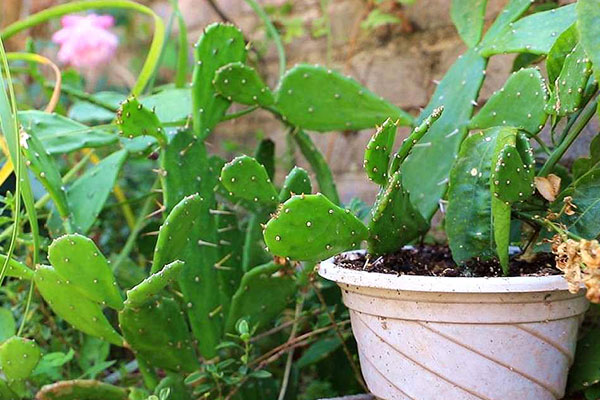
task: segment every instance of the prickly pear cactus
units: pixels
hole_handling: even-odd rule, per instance
[[[273,208],[277,206],[278,202],[278,195],[276,189],[272,183],[264,167],[253,158],[248,156],[240,156],[225,165],[221,172],[221,182],[233,195],[262,205],[267,208]]]
[[[24,380],[29,377],[38,363],[41,357],[41,351],[35,341],[20,337],[14,336],[5,341],[0,347],[0,365],[5,376],[9,382]]]
[[[232,25],[226,24],[213,24],[208,26],[195,46],[195,63],[192,84],[192,90],[193,110],[199,110],[193,113],[195,134],[202,138],[208,136],[214,127],[221,119],[230,105],[230,101],[226,98],[218,95],[212,82],[218,69],[233,62],[244,62],[246,58],[246,46],[243,35],[239,29]]]
[[[579,40],[576,24],[573,24],[558,37],[551,48],[546,58],[546,68],[548,75],[548,80],[550,83],[550,88],[552,88],[554,83],[557,79],[563,67],[566,56],[571,53],[576,45],[578,44]]]
[[[11,258],[7,266],[6,272],[6,276],[22,279],[30,280],[33,279],[34,272],[28,267],[24,264],[16,260]],[[6,256],[0,254],[0,266],[4,265],[6,260]]]
[[[68,280],[78,290],[84,293],[87,298],[99,304],[105,304],[110,307],[119,310],[123,308],[123,301],[113,274],[107,260],[91,239],[77,234],[63,236],[53,241],[48,250],[48,258],[57,274]]]
[[[382,123],[388,118],[399,121],[399,125],[410,125],[413,117],[367,90],[354,80],[330,69],[322,67],[304,64],[300,64],[287,71],[283,77],[279,88],[276,94],[276,108],[288,122],[304,129],[323,132],[339,130],[357,130],[369,128]]]
[[[465,43],[470,47],[475,47],[481,38],[482,33],[485,20],[485,15],[487,0],[478,0],[474,1],[470,0],[452,0],[450,11],[451,18],[457,29],[459,34]]]
[[[389,180],[388,184],[380,193],[373,208],[371,219],[368,225],[369,232],[368,245],[368,253],[376,255],[390,253],[398,250],[428,230],[429,225],[411,203],[409,194],[402,186],[402,178],[399,170]]]
[[[598,69],[600,65],[600,51],[599,28],[597,22],[600,15],[600,11],[596,0],[583,0],[576,3],[577,25],[577,30],[579,34],[581,45],[595,67],[594,70],[594,74],[596,81],[600,82],[600,73]]]
[[[275,143],[270,139],[262,139],[258,144],[255,150],[254,157],[265,169],[270,179],[274,181],[275,171]]]
[[[182,261],[176,260],[165,266],[157,272],[151,275],[133,288],[127,291],[127,298],[124,304],[128,307],[139,307],[161,292],[166,286],[177,281],[179,274],[184,263]]]
[[[310,178],[306,170],[299,167],[294,167],[286,177],[284,181],[281,189],[279,195],[279,201],[284,202],[294,195],[299,194],[311,194],[312,190],[312,186]]]
[[[577,44],[569,54],[565,57],[561,72],[554,83],[554,87],[545,112],[562,116],[578,111],[581,105],[585,88],[592,73],[592,65],[580,44]]]
[[[384,185],[387,181],[388,167],[397,129],[397,125],[391,120],[387,119],[382,125],[377,127],[375,133],[371,138],[366,147],[363,166],[368,177],[371,181],[380,185]]]
[[[154,110],[147,109],[138,101],[136,97],[130,97],[123,102],[117,112],[117,116],[116,123],[120,129],[120,134],[127,138],[131,139],[142,136],[153,136],[163,148],[167,144],[167,139],[163,127]]]
[[[289,271],[284,271],[281,265],[271,262],[252,269],[244,274],[240,285],[233,297],[226,325],[226,332],[233,332],[237,321],[242,318],[247,319],[250,325],[263,328],[282,312],[290,303],[297,289],[296,281]],[[264,300],[265,293],[268,293],[269,300],[267,305]]]
[[[171,298],[160,296],[154,296],[141,305],[130,304],[119,313],[119,324],[128,345],[140,356],[154,366],[178,372],[191,372],[199,366],[192,343],[189,329],[178,302]]]
[[[534,177],[533,150],[526,136],[520,132],[516,133],[508,131],[508,134],[504,138],[500,147],[497,148],[494,156],[493,163],[494,168],[491,178],[491,185],[493,196],[504,202],[512,203],[525,200],[533,195],[534,191]]]
[[[338,207],[321,194],[314,195],[296,195],[279,207],[275,216],[267,223],[264,233],[264,239],[271,253],[280,256],[302,261],[320,261],[356,246],[363,240],[367,238],[367,229],[365,225],[347,210]]]
[[[472,119],[469,125],[471,129],[484,129],[496,126],[507,126],[522,129],[531,134],[535,134],[541,130],[548,116],[544,110],[548,97],[548,89],[538,68],[526,68],[512,74],[501,89],[493,94],[477,114]]]
[[[235,62],[224,66],[217,70],[213,82],[217,92],[228,100],[247,105],[258,105],[264,107],[271,106],[274,102],[274,96],[270,89],[263,81],[255,69],[241,62]]]
[[[79,380],[62,381],[43,386],[41,390],[36,395],[35,400],[126,400],[128,397],[128,390],[105,383],[93,380]]]

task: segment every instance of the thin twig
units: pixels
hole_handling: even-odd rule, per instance
[[[278,400],[284,400],[288,385],[292,364],[294,353],[294,349],[290,349],[287,358],[280,390]],[[297,333],[298,327],[299,316],[302,310],[304,303],[304,294],[303,292],[300,298],[296,305],[294,318],[295,322],[292,327],[288,342],[294,339]]]

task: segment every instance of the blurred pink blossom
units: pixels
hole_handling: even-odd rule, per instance
[[[60,45],[58,56],[60,62],[70,65],[78,69],[92,69],[99,66],[107,64],[113,57],[118,45],[118,37],[108,30],[114,25],[114,18],[109,15],[102,15],[90,14],[85,16],[71,15],[66,16],[61,19],[62,29],[54,33],[52,37],[52,41]]]

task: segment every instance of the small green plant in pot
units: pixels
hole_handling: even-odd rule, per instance
[[[365,150],[365,171],[370,180],[381,187],[366,222],[322,194],[297,194],[278,206],[263,232],[270,253],[296,261],[321,261],[319,275],[338,283],[350,313],[364,377],[371,391],[381,399],[508,399],[558,399],[564,396],[569,368],[573,364],[578,327],[591,301],[599,302],[600,267],[598,186],[600,181],[598,136],[591,141],[590,156],[576,160],[567,169],[564,155],[597,113],[600,46],[594,26],[600,18],[600,7],[597,1],[585,1],[519,18],[530,8],[530,1],[510,1],[489,29],[483,34],[485,2],[452,1],[452,17],[469,49],[451,66],[408,136],[394,153],[397,117],[382,121]],[[488,58],[502,53],[520,53],[518,70],[475,112]],[[222,169],[221,182],[232,193],[242,187],[256,199],[267,196],[259,177],[241,166],[248,160],[236,159]],[[600,379],[597,372],[577,362],[570,375],[569,391],[580,390]],[[429,233],[434,213],[443,216],[444,240],[434,240]],[[523,54],[544,58],[548,79]],[[310,118],[318,98],[299,94]],[[357,249],[365,241],[366,251],[345,251]],[[335,103],[329,111],[336,116]],[[353,95],[360,102],[360,92]]]

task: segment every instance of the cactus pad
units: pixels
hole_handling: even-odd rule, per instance
[[[278,203],[278,194],[267,173],[266,169],[254,158],[247,156],[239,156],[224,166],[221,172],[221,184],[235,196],[263,205],[268,208],[274,208]]]
[[[259,105],[265,107],[271,106],[275,100],[272,92],[263,81],[255,69],[240,62],[235,62],[224,66],[217,70],[213,82],[217,92],[229,100],[239,103],[249,105]]]
[[[40,391],[36,394],[35,400],[124,400],[128,400],[128,390],[105,383],[93,380],[71,380],[69,381],[61,381],[48,385],[43,386]]]
[[[409,125],[413,122],[411,116],[368,90],[352,79],[332,70],[322,67],[304,64],[300,64],[289,70],[283,77],[279,88],[276,94],[276,107],[281,113],[287,122],[305,129],[323,132],[339,130],[357,130],[369,128],[381,123],[388,118],[399,121],[399,125]]]
[[[397,129],[397,125],[388,118],[382,126],[378,126],[375,133],[371,138],[365,150],[364,163],[364,168],[367,175],[371,181],[380,185],[384,185],[387,180],[388,169],[391,153],[395,138]]]
[[[583,0],[576,3],[577,25],[577,29],[579,33],[580,41],[581,45],[595,67],[594,70],[595,79],[600,82],[600,28],[598,25],[598,18],[600,18],[600,12],[598,0]]]
[[[554,84],[554,89],[548,104],[547,112],[561,116],[565,116],[578,110],[581,105],[585,88],[592,73],[592,66],[581,45],[577,44],[570,53],[566,56],[560,73]]]
[[[390,253],[400,249],[405,245],[428,231],[429,225],[411,203],[409,194],[402,186],[402,178],[399,170],[390,179],[386,188],[381,191],[373,208],[372,215],[369,225],[368,252],[375,255]]]
[[[190,372],[198,368],[198,364],[187,324],[178,304],[174,299],[159,296],[155,296],[139,307],[129,305],[119,313],[119,323],[126,341],[136,353],[154,366],[174,371],[181,371]]]
[[[533,182],[535,173],[533,162],[533,151],[528,140],[523,134],[519,133],[519,144],[516,143],[517,135],[512,132],[503,142],[500,148],[497,148],[493,161],[494,170],[491,177],[491,186],[493,195],[502,201],[510,203],[522,201],[530,197],[534,192],[534,186]]]
[[[117,113],[116,125],[118,125],[121,135],[127,138],[131,139],[142,136],[153,136],[163,148],[167,144],[167,139],[161,124],[155,112],[145,107],[138,101],[136,97],[130,97],[122,103]]]
[[[286,177],[283,183],[279,196],[279,202],[285,202],[292,196],[296,194],[311,194],[312,190],[311,180],[306,170],[299,167],[294,167]]]
[[[54,269],[61,277],[68,280],[80,291],[90,299],[101,304],[105,304],[110,307],[119,310],[123,308],[123,301],[117,286],[116,281],[107,260],[90,238],[75,234],[63,236],[53,241],[48,250],[48,258]]]
[[[526,68],[512,74],[501,89],[492,95],[481,109],[472,119],[469,125],[471,129],[484,129],[496,126],[510,126],[522,129],[531,134],[535,134],[541,130],[547,118],[544,108],[548,98],[546,85],[538,69],[534,68]]]
[[[133,288],[127,291],[127,298],[124,304],[129,307],[138,307],[142,305],[154,296],[158,294],[169,284],[177,281],[184,262],[176,260],[165,266],[157,272],[149,276]]]
[[[0,345],[0,365],[4,374],[9,381],[16,381],[25,379],[29,377],[41,358],[41,351],[35,341],[15,336],[13,336]]]
[[[232,25],[226,24],[213,24],[208,26],[195,46],[195,65],[193,74],[192,87],[193,114],[194,118],[193,124],[198,135],[202,138],[206,137],[220,120],[230,105],[230,101],[224,97],[218,96],[212,82],[218,69],[233,62],[244,62],[246,58],[246,46],[243,35],[239,29]]]
[[[113,328],[105,317],[99,304],[86,297],[84,292],[79,291],[69,280],[63,278],[50,266],[41,265],[36,268],[35,275],[35,283],[42,296],[50,306],[56,314],[65,320],[79,330],[90,335],[98,337],[111,343],[116,345],[121,346],[123,341],[119,334]]]
[[[250,325],[265,328],[289,305],[297,289],[294,276],[281,270],[281,265],[271,262],[257,267],[245,273],[237,291],[233,296],[230,311],[227,319],[226,332],[233,332],[238,319],[246,318]],[[268,292],[268,306],[265,302],[264,296]]]
[[[275,174],[275,143],[270,139],[264,139],[260,141],[255,150],[254,158],[262,165],[264,166],[269,178],[273,181]]]
[[[482,33],[485,20],[485,15],[487,0],[478,0],[474,1],[470,0],[452,0],[450,12],[451,14],[451,18],[457,29],[459,34],[465,43],[470,47],[475,47],[481,38]]]
[[[550,83],[550,87],[552,88],[562,69],[566,56],[571,53],[573,49],[577,44],[579,40],[576,24],[573,24],[560,35],[554,43],[546,58],[546,68],[548,75],[548,80]]]
[[[276,215],[267,223],[264,233],[264,239],[271,253],[277,255],[301,261],[320,261],[356,246],[367,237],[367,229],[365,225],[347,210],[338,207],[321,194],[314,195],[296,195],[282,205],[278,210]]]

